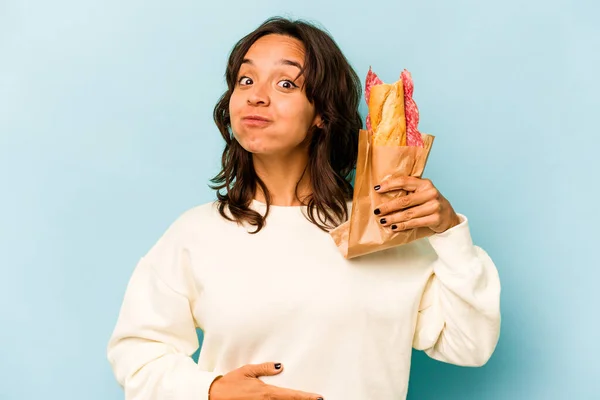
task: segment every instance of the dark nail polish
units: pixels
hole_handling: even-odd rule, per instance
[[[275,365],[275,369],[277,369],[277,370],[281,369],[281,363],[276,363]]]
[[[316,399],[318,400],[325,400],[321,397],[320,397],[318,398]]]
[[[397,229],[397,225],[392,225],[391,228],[393,230]]]
[[[380,219],[380,223],[383,224],[385,224],[387,222],[385,218],[381,218],[383,219]]]
[[[380,185],[376,185],[374,188],[375,191],[377,191],[381,189],[381,186]]]
[[[375,215],[377,215],[381,214],[381,211],[379,209],[375,209],[374,212]]]

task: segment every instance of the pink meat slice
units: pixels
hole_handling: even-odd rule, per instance
[[[410,72],[405,69],[401,74],[401,78],[403,83],[404,90],[406,125],[407,137],[407,145],[412,146],[423,147],[424,145],[421,133],[418,131],[419,115],[418,107],[413,99],[414,86]]]
[[[374,73],[370,67],[366,77],[365,88],[365,97],[367,105],[369,104],[370,94],[372,87],[379,84],[383,84],[383,81]],[[367,130],[371,130],[370,116],[367,112],[366,125]]]

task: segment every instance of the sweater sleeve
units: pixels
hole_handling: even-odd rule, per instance
[[[193,281],[189,275],[189,258],[186,252],[178,243],[178,235],[185,234],[175,223],[150,251],[137,265],[128,283],[116,325],[108,345],[108,358],[116,378],[124,390],[126,400],[137,400],[161,399],[170,400],[207,400],[209,388],[218,375],[209,371],[202,371],[190,356],[199,346],[196,330],[196,324],[191,310],[195,299]]]
[[[422,297],[413,344],[415,349],[424,351],[430,357],[437,360],[461,366],[481,366],[487,363],[494,351],[499,339],[500,327],[500,283],[497,270],[493,262],[486,252],[473,244],[466,216],[460,215],[460,224],[442,233],[429,237],[429,242],[437,254],[432,273]]]

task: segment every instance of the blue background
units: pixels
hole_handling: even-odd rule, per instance
[[[470,369],[441,364],[415,352],[409,399],[599,399],[599,261],[591,256],[600,232],[598,197],[598,126],[600,54],[600,3],[590,1],[371,1],[352,4],[341,0],[281,2],[217,1],[54,1],[0,0],[0,326],[0,399],[123,399],[104,353],[132,268],[172,221],[186,209],[213,199],[206,181],[216,173],[223,143],[211,119],[212,108],[224,88],[223,72],[228,52],[237,40],[271,15],[301,17],[320,22],[332,33],[363,80],[370,64],[385,81],[394,82],[403,67],[412,71],[422,130],[437,136],[426,173],[459,211],[469,216],[475,240],[495,258],[502,280],[503,331],[496,353],[484,368]]]

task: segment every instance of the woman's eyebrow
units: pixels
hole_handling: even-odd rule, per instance
[[[279,60],[278,64],[285,65],[293,66],[298,68],[301,72],[303,70],[302,65],[299,63],[295,61],[287,59],[283,59]]]
[[[293,60],[285,59],[280,59],[276,64],[280,65],[284,65],[293,66],[297,68],[301,71],[303,70],[302,65],[298,62]],[[254,62],[250,59],[247,58],[243,59],[242,64],[247,64],[251,66],[255,66]]]

